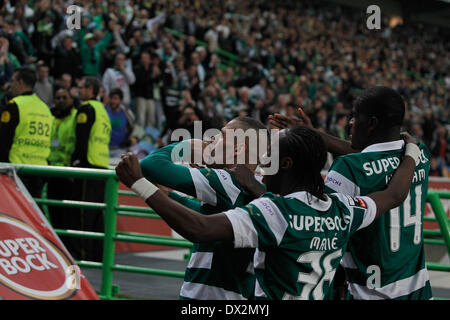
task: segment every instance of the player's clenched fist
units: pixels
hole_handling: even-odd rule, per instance
[[[127,187],[131,187],[136,181],[143,177],[139,162],[137,158],[133,153],[129,152],[130,153],[120,155],[122,159],[115,169],[117,175],[120,181],[126,185]]]

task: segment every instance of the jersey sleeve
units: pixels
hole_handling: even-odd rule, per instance
[[[174,143],[154,151],[151,154],[140,161],[142,172],[145,178],[149,179],[151,181],[195,197],[197,196],[195,190],[189,168],[179,164],[176,164],[172,158],[172,151],[178,143]]]
[[[357,184],[354,172],[351,165],[349,164],[349,160],[346,156],[342,156],[337,158],[331,167],[328,174],[325,178],[325,191],[328,193],[341,193],[353,196],[357,196],[360,195],[360,189]]]
[[[336,193],[332,195],[337,197],[342,204],[349,210],[351,219],[350,220],[350,234],[352,234],[359,230],[364,228],[370,225],[375,219],[377,209],[376,204],[370,197],[364,196],[352,196],[341,194]]]
[[[183,145],[186,141],[169,145],[155,151],[145,158],[140,162],[143,174],[149,180],[194,197],[199,200],[207,204],[221,208],[228,208],[233,207],[236,200],[242,191],[235,185],[231,176],[227,171],[207,168],[189,168],[181,164],[175,163],[182,158]]]
[[[90,166],[88,160],[88,146],[91,130],[93,125],[95,121],[95,111],[93,107],[88,103],[84,103],[80,108],[77,113],[76,118],[76,127],[75,131],[76,137],[75,149],[72,155],[72,166],[88,167]]]
[[[194,199],[192,199],[186,196],[184,196],[172,191],[169,191],[169,198],[176,201],[181,204],[193,210],[198,212],[202,212],[202,207],[200,202]]]
[[[225,212],[225,214],[232,224],[234,236],[234,244],[235,248],[244,248],[248,247],[253,248],[262,248],[275,247],[279,246],[288,227],[288,221],[274,201],[268,197],[264,196],[253,201],[245,207],[239,207]]]
[[[10,102],[0,109],[0,162],[9,162],[9,152],[13,143],[16,128],[19,122],[19,112],[18,107],[15,102],[11,100]]]

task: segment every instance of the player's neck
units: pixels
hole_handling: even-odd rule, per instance
[[[283,182],[280,186],[280,190],[279,194],[283,196],[286,195],[297,192],[306,191],[306,188],[303,186],[299,185],[297,181],[289,180],[282,180]]]
[[[389,132],[386,134],[376,136],[369,140],[368,146],[371,145],[375,144],[382,143],[390,142],[400,140],[402,139],[399,131],[394,131],[396,132]]]

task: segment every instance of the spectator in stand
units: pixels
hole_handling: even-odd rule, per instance
[[[136,105],[137,123],[144,128],[148,126],[156,127],[156,114],[155,105],[153,99],[153,84],[159,81],[161,74],[157,65],[152,64],[150,53],[146,51],[141,53],[140,63],[136,65],[134,72],[136,79],[134,87],[134,92],[136,99]]]
[[[430,162],[430,167],[429,176],[440,177],[445,177],[444,171],[442,167],[440,169],[437,164],[436,158],[432,156]]]
[[[82,74],[82,65],[80,53],[78,49],[74,45],[73,39],[70,35],[66,35],[61,41],[61,43],[56,46],[54,56],[54,65],[51,71],[54,78],[59,78],[62,74],[66,73],[70,75],[73,79],[80,78]]]
[[[173,45],[172,44],[169,40],[164,40],[163,43],[162,48],[161,48],[155,51],[159,56],[163,62],[171,62],[174,60],[178,53],[173,49]]]
[[[58,89],[62,88],[70,91],[72,87],[72,76],[68,73],[64,73],[55,81],[54,85],[54,89],[55,93]]]
[[[438,170],[442,170],[445,176],[450,169],[450,135],[445,127],[441,124],[440,124],[434,134],[433,139],[430,150],[432,155],[436,158],[436,165]]]
[[[60,13],[51,4],[50,0],[38,0],[35,4],[35,11],[32,19],[34,30],[31,39],[33,46],[36,50],[37,58],[44,61],[45,65],[51,66],[51,59],[53,56],[52,51],[51,41],[58,31],[63,21]]]
[[[3,96],[3,92],[7,90],[7,87],[5,87],[5,85],[7,86],[12,76],[14,71],[14,66],[10,60],[8,56],[8,41],[6,37],[4,37],[0,36],[0,88],[4,88],[2,89],[4,90],[0,89],[0,94],[1,92],[0,100]]]
[[[132,69],[131,62],[130,60],[127,60],[125,54],[121,53],[118,53],[115,58],[115,64],[113,68],[108,68],[105,72],[103,76],[102,83],[107,95],[113,88],[120,88],[123,93],[123,104],[129,108],[131,103],[131,98],[130,85],[134,84],[135,80],[136,80],[135,75]]]
[[[108,27],[107,31],[101,39],[97,39],[97,38],[92,32],[86,33],[86,27],[89,20],[87,19],[83,19],[84,26],[78,32],[76,36],[77,38],[77,43],[80,50],[83,72],[84,75],[95,76],[95,77],[99,76],[100,59],[102,51],[104,50],[113,38],[111,31],[115,26],[115,21],[111,19],[108,23]]]
[[[42,64],[38,66],[37,73],[37,80],[35,85],[34,88],[36,95],[49,106],[53,106],[53,86],[51,82],[49,80],[49,67],[43,64]]]
[[[348,140],[347,129],[348,118],[346,114],[341,114],[336,116],[336,122],[332,128],[331,127],[330,133],[335,136],[338,137],[343,140]]]
[[[197,78],[198,76],[199,86],[202,91],[204,88],[204,83],[206,76],[206,72],[204,66],[201,64],[200,55],[197,51],[198,51],[196,48],[196,52],[191,53],[191,63],[195,68]],[[200,48],[202,47],[197,47]]]
[[[204,132],[210,128],[210,122],[208,118],[204,116],[202,112],[198,108],[191,105],[186,105],[181,112],[181,116],[178,120],[178,127],[186,130],[189,132],[191,137],[199,139],[201,137],[195,137],[194,132],[195,134],[194,126],[195,126],[194,122],[201,121],[201,125],[202,131],[201,133],[202,137]]]
[[[109,97],[109,104],[105,107],[111,122],[111,137],[109,145],[110,153],[110,158],[119,158],[122,153],[126,153],[127,148],[131,145],[131,134],[134,128],[134,116],[129,109],[122,104],[123,94],[122,90],[118,88],[110,90]]]

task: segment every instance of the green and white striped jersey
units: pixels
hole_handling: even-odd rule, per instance
[[[253,298],[255,278],[253,267],[253,261],[254,249],[235,249],[232,243],[226,242],[214,242],[210,243],[194,244],[194,249],[187,267],[184,281],[180,293],[180,299],[237,300]],[[194,197],[202,202],[189,200],[174,193],[170,193],[171,198],[203,214],[210,214],[225,211],[235,207],[244,205],[250,202],[251,198],[245,193],[235,179],[226,170],[208,169],[193,169],[173,162],[171,157],[172,151],[179,143],[175,143],[155,151],[140,162],[143,174],[149,180]],[[180,158],[178,154],[174,159]]]
[[[305,192],[298,192],[283,196],[278,196],[268,192],[246,206],[229,210],[225,213],[232,225],[234,234],[234,244],[236,248],[256,248],[254,260],[254,266],[257,278],[255,289],[255,299],[316,300],[321,300],[328,296],[336,270],[346,249],[350,236],[360,229],[368,226],[374,220],[376,213],[376,203],[368,197],[352,197],[341,194],[334,194],[326,196],[326,200],[321,200]]]
[[[369,227],[356,233],[351,239],[347,252],[344,256],[342,263],[349,281],[349,291],[353,299],[396,299],[400,300],[419,299],[431,299],[432,295],[425,260],[422,223],[428,186],[429,163],[430,155],[429,150],[422,142],[419,146],[422,152],[420,159],[417,163],[411,188],[407,198],[402,205],[385,213]],[[325,180],[327,192],[338,192],[354,196],[364,195],[385,189],[390,179],[399,165],[404,154],[404,144],[403,140],[371,145],[359,153],[342,156],[335,160]]]

